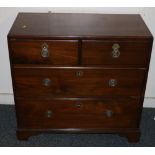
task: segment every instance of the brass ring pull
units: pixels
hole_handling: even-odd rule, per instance
[[[41,56],[44,58],[50,57],[49,56],[48,46],[45,42],[42,46]]]
[[[118,58],[120,55],[120,50],[119,52],[120,45],[118,44],[113,44],[112,49],[113,49],[112,52],[112,57],[114,58]]]
[[[50,118],[52,117],[53,113],[51,110],[47,110],[45,113],[45,117]]]
[[[43,78],[42,84],[46,87],[50,86],[51,84],[51,80],[49,78],[45,78],[44,80]]]
[[[115,79],[110,79],[109,82],[109,86],[112,87],[116,87],[117,85],[117,80]]]

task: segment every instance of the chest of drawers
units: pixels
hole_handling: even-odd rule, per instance
[[[147,27],[139,15],[117,15],[85,14],[37,13],[19,13],[8,35],[8,42],[14,95],[17,120],[17,135],[18,139],[26,139],[30,136],[45,132],[70,133],[116,133],[127,137],[129,141],[138,141],[140,136],[140,130],[139,128],[144,96],[151,53],[153,38]]]

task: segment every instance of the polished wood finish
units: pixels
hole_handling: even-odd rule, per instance
[[[16,64],[42,64],[61,65],[77,65],[78,63],[78,41],[69,40],[67,41],[62,40],[64,41],[59,40],[57,41],[54,40],[50,41],[43,40],[39,41],[12,41],[10,46],[11,46],[12,51],[13,55],[13,63]],[[43,57],[41,53],[44,44],[46,44],[48,47],[48,55],[47,57]]]
[[[150,46],[150,42],[146,41],[121,41],[117,40],[117,41],[106,40],[104,41],[84,40],[82,46],[82,64],[85,65],[99,65],[118,66],[123,67],[127,66],[131,66],[146,67],[147,63],[149,59],[148,50]],[[112,46],[117,43],[120,47],[119,49],[120,53],[120,54],[118,58],[114,58],[112,55]]]
[[[10,59],[13,86],[17,120],[17,138],[21,140],[26,140],[31,136],[45,132],[66,133],[116,133],[125,137],[131,142],[137,142],[140,138],[140,130],[139,128],[147,78],[152,47],[153,37],[142,19],[139,15],[114,15],[90,14],[34,13],[19,13],[8,35],[8,43]],[[120,56],[113,57],[113,44],[119,47],[115,52]],[[45,58],[42,52],[45,43],[49,50],[47,55],[47,48],[44,49],[45,53]]]
[[[145,69],[101,69],[103,68],[93,69],[92,68],[88,69],[84,68],[74,69],[49,68],[22,68],[14,67],[14,74],[17,96],[17,97],[44,98],[42,97],[50,98],[57,97],[55,98],[64,97],[93,97],[106,97],[127,96],[125,97],[134,96],[140,96],[142,91],[145,72]],[[115,79],[117,82],[116,86],[112,87],[109,85],[110,79]],[[44,86],[43,80],[49,78],[50,82],[48,86]],[[77,75],[79,73],[82,75]]]
[[[138,121],[138,114],[137,112],[139,108],[139,99],[125,99],[127,100],[119,99],[114,100],[110,99],[105,99],[103,100],[77,100],[73,101],[63,100],[42,100],[38,101],[30,100],[17,100],[17,110],[19,114],[18,120],[19,124],[18,123],[19,128],[36,129],[55,129],[60,128],[58,129],[73,128],[83,128],[87,129],[88,128],[92,129],[97,128],[133,128],[137,127]],[[48,117],[47,111],[49,111],[53,113]],[[108,111],[112,112],[111,115],[108,115]]]
[[[49,38],[53,39],[55,38],[59,39],[63,38],[68,39],[72,38],[77,39],[81,38],[84,39],[88,38],[91,39],[97,38],[100,39],[114,38],[112,39],[123,38],[127,38],[131,39],[136,38],[141,40],[151,39],[152,35],[145,24],[140,15],[129,14],[125,15],[117,14],[85,14],[77,13],[79,14],[65,13],[19,13],[9,33],[8,38],[21,38],[28,39],[32,38],[34,39],[45,38]]]

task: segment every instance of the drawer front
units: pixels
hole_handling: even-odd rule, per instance
[[[56,41],[52,40],[54,41],[12,41],[10,42],[13,62],[15,64],[43,64],[62,65],[76,65],[78,60],[78,41],[68,40],[69,41],[65,41],[59,40],[61,41]]]
[[[107,99],[98,101],[88,100],[75,101],[65,100],[46,100],[41,101],[23,100],[17,100],[17,105],[16,105],[18,117],[18,127],[21,128],[36,128],[34,129],[41,128],[51,128],[55,129],[60,128],[58,129],[65,128],[70,129],[77,128],[124,128],[128,127],[133,128],[138,126],[138,115],[140,111],[140,105],[137,100],[126,99],[124,100],[118,99],[116,100]]]
[[[139,66],[143,67],[147,66],[148,63],[151,44],[148,42],[126,42],[120,41],[116,42],[106,41],[83,41],[82,46],[82,64],[87,65],[105,65],[124,66]]]
[[[110,96],[108,97],[115,96],[137,96],[141,95],[141,90],[143,86],[143,82],[145,73],[145,70],[139,69],[103,69],[97,68],[99,69],[88,69],[84,68],[74,69],[63,68],[65,69],[57,68],[46,68],[14,68],[14,74],[16,93],[16,97],[26,97],[33,98],[35,97],[40,98],[44,97],[51,98],[55,97],[56,98],[63,97],[67,98],[68,97],[95,97]]]

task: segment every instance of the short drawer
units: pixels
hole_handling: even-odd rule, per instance
[[[61,40],[54,40],[48,41],[44,40],[40,41],[21,41],[17,40],[19,41],[11,41],[10,44],[11,49],[10,50],[12,58],[13,63],[16,64],[43,64],[62,65],[76,65],[78,60],[78,41],[68,40],[67,41]]]
[[[66,129],[87,128],[114,128],[127,128],[125,127],[131,128],[138,127],[138,115],[140,111],[140,105],[138,100],[124,99],[126,100],[118,99],[114,100],[108,99],[102,100],[71,100],[42,100],[38,101],[26,100],[18,100],[16,105],[18,118],[18,127],[20,128],[49,129],[47,128],[55,129],[68,128]]]
[[[82,42],[82,64],[85,65],[107,65],[120,66],[124,67],[125,66],[139,66],[143,67],[147,66],[149,60],[149,56],[151,51],[151,44],[152,43],[144,41],[146,42],[135,41],[131,42],[125,41],[100,41],[90,41],[86,40]]]
[[[141,91],[143,87],[144,78],[145,70],[141,69],[116,69],[86,68],[73,68],[75,69],[67,68],[55,68],[51,67],[47,68],[43,67],[26,68],[14,67],[14,82],[16,91],[15,95],[18,97],[41,98],[47,97],[46,98],[81,97],[98,97],[107,96],[111,97],[116,96],[137,96],[141,95]]]

